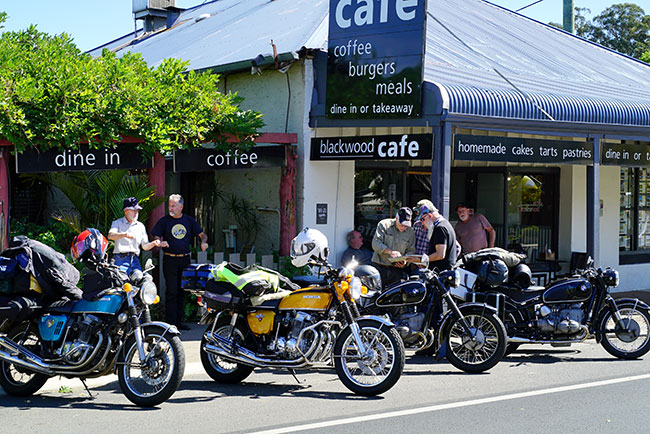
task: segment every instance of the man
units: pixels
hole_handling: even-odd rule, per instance
[[[381,276],[384,287],[407,277],[405,269],[406,261],[392,262],[388,258],[395,258],[410,254],[415,254],[415,234],[412,228],[412,210],[407,207],[400,208],[395,218],[389,218],[382,220],[378,223],[372,243],[374,252],[372,258],[373,265],[377,268]]]
[[[115,264],[122,271],[129,275],[135,270],[142,270],[139,260],[140,249],[147,251],[155,247],[160,246],[160,241],[156,240],[149,242],[145,227],[142,223],[138,221],[139,212],[142,208],[135,197],[130,197],[123,200],[123,207],[124,217],[113,221],[110,229],[108,233],[108,239],[115,241],[113,260]]]
[[[428,254],[429,246],[429,240],[431,235],[428,229],[427,229],[419,219],[413,224],[413,228],[415,233],[415,243],[416,253],[421,255],[424,254]],[[425,206],[429,209],[433,209],[434,207],[431,201],[426,199],[421,199],[423,200],[418,201],[416,205],[417,214],[420,215],[420,209]]]
[[[442,271],[451,269],[456,263],[457,255],[456,238],[454,230],[448,220],[443,217],[435,206],[429,207],[423,205],[420,209],[419,219],[427,229],[432,229],[432,233],[429,245],[428,256],[429,254],[429,268]]]
[[[352,230],[345,236],[349,246],[344,252],[341,258],[341,265],[344,266],[349,263],[354,259],[361,265],[371,265],[372,259],[372,252],[363,246],[363,236],[357,231]]]
[[[182,323],[184,308],[185,295],[181,285],[181,279],[183,270],[190,265],[190,242],[197,235],[201,241],[201,250],[204,251],[208,249],[207,236],[195,219],[182,213],[184,201],[180,194],[169,195],[168,206],[169,215],[161,218],[155,225],[151,233],[157,239],[161,240],[160,245],[163,249],[164,257],[163,269],[166,285],[166,318],[168,323],[174,324],[181,330],[190,330],[189,326]]]
[[[458,203],[455,209],[460,220],[455,227],[456,238],[461,245],[463,253],[471,253],[489,247],[494,247],[496,234],[495,230],[486,218],[482,214],[476,213],[472,216],[467,206],[462,203]]]

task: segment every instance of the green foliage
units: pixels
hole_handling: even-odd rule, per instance
[[[15,145],[18,152],[31,146],[41,149],[76,149],[80,143],[89,142],[91,147],[111,147],[125,135],[141,139],[143,143],[135,145],[147,155],[152,155],[154,151],[167,152],[175,148],[188,149],[213,140],[221,149],[250,146],[257,130],[264,125],[258,112],[240,110],[239,103],[243,100],[235,94],[221,94],[218,90],[218,76],[209,73],[201,74],[186,70],[189,63],[167,58],[157,68],[150,68],[139,54],[126,54],[120,58],[106,49],[97,59],[81,52],[67,34],[52,36],[38,31],[34,25],[24,31],[3,33],[0,39],[0,137],[5,138]],[[230,136],[240,141],[236,145],[226,143]]]
[[[33,177],[60,191],[68,198],[72,205],[73,209],[59,209],[54,212],[53,218],[64,223],[76,234],[87,228],[92,227],[99,229],[103,234],[107,234],[112,221],[123,216],[123,200],[128,197],[136,197],[143,209],[139,213],[139,220],[144,222],[155,208],[166,200],[162,197],[155,196],[155,188],[149,185],[148,178],[145,174],[139,175],[131,175],[125,170],[104,171],[64,172],[35,175]]]
[[[279,258],[279,272],[283,275],[290,278],[294,276],[302,276],[311,274],[310,268],[308,266],[298,267],[294,266],[291,262],[290,256],[283,256]]]
[[[575,22],[576,34],[604,46],[639,59],[646,51],[650,50],[650,16],[645,14],[644,10],[636,4],[631,3],[613,4],[590,21],[584,17],[584,13],[589,13],[589,9],[581,8],[576,8]]]
[[[73,232],[66,224],[55,220],[48,226],[43,226],[30,222],[25,219],[12,219],[10,223],[10,238],[19,235],[24,235],[31,239],[39,241],[47,245],[64,254],[69,254],[69,250],[73,239],[77,232]]]

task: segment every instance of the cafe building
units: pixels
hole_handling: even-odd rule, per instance
[[[128,35],[103,46],[120,54],[139,52],[152,67],[168,56],[190,61],[190,69],[221,74],[223,91],[235,91],[245,99],[242,106],[265,114],[265,133],[295,134],[297,162],[295,180],[296,227],[314,227],[326,234],[336,259],[346,247],[345,234],[355,227],[369,242],[379,219],[394,216],[400,206],[413,206],[421,198],[429,198],[455,223],[454,206],[461,201],[488,218],[497,232],[496,245],[523,249],[533,264],[552,262],[566,271],[587,253],[600,265],[619,269],[622,289],[650,289],[644,278],[650,267],[650,66],[540,22],[481,0],[383,0],[378,2],[289,0],[264,1],[220,0],[185,10],[166,8],[167,22],[145,34]],[[185,176],[167,168],[170,185]],[[251,186],[255,198],[270,195],[257,188],[267,181]],[[243,172],[232,171],[228,182],[235,185]]]

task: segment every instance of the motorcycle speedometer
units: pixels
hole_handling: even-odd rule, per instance
[[[360,280],[358,277],[354,277],[351,282],[350,285],[350,293],[351,295],[354,300],[358,300],[361,296],[361,289],[362,285]]]
[[[150,305],[154,304],[157,296],[157,288],[155,284],[151,281],[146,281],[142,286],[140,290],[140,295],[142,300],[145,304]]]

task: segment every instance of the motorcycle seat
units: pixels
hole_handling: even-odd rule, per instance
[[[75,305],[75,301],[65,300],[58,300],[44,307],[44,311],[48,313],[70,313]]]

